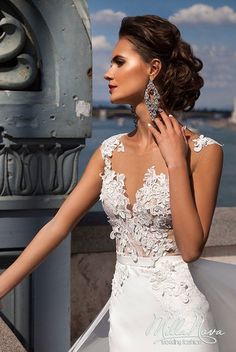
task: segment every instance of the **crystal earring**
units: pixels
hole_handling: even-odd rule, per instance
[[[156,87],[151,79],[149,79],[149,81],[145,90],[144,99],[144,100],[146,104],[152,120],[153,120],[156,118],[157,112],[162,112],[163,110],[159,108],[159,103],[160,95]]]
[[[134,116],[133,117],[133,121],[136,129],[137,127],[137,118],[134,107],[131,105],[130,106],[131,111]]]

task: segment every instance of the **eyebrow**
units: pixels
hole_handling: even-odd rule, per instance
[[[124,60],[125,57],[121,55],[117,55],[113,57],[111,61],[111,63],[115,61],[117,60],[115,59],[123,58]]]

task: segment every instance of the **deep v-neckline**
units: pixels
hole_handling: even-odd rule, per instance
[[[133,217],[138,201],[137,197],[140,192],[142,191],[145,186],[148,179],[151,175],[152,174],[150,172],[153,167],[154,171],[154,176],[157,178],[159,178],[163,176],[165,177],[165,180],[168,180],[168,175],[162,172],[157,174],[155,168],[155,166],[154,165],[147,169],[148,170],[144,173],[142,185],[136,191],[134,196],[135,200],[133,204],[132,204],[128,195],[127,190],[125,183],[126,179],[126,175],[123,173],[118,173],[116,172],[112,169],[116,177],[123,176],[122,187],[123,195],[126,200],[127,208],[128,212],[129,210],[132,217]]]
[[[153,165],[147,168],[147,170],[144,174],[141,187],[138,188],[135,193],[134,198],[135,200],[133,204],[131,202],[127,191],[126,182],[127,178],[125,174],[125,173],[116,172],[112,167],[112,163],[110,163],[110,169],[116,177],[116,181],[121,175],[122,177],[122,189],[123,197],[125,198],[127,207],[126,208],[130,213],[131,217],[133,217],[137,204],[138,200],[137,197],[144,187],[145,187],[146,183],[151,175],[151,171],[153,168],[154,172],[154,177],[158,179],[162,177],[164,177],[166,182],[167,181],[169,177],[166,173],[160,172],[161,173],[156,173],[156,169],[155,165]],[[121,136],[129,134],[127,133],[122,133],[117,136],[118,142],[115,149],[120,147],[123,152],[125,151],[124,145],[122,141],[121,140]]]

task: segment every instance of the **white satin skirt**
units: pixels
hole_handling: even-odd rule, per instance
[[[236,265],[212,261],[201,258],[191,263],[185,263],[180,255],[166,256],[160,257],[153,267],[151,258],[139,258],[138,262],[134,263],[131,258],[117,255],[117,260],[112,283],[112,292],[110,298],[95,319],[68,352],[142,352],[146,351],[153,352],[235,352],[236,338],[235,324],[236,320]]]

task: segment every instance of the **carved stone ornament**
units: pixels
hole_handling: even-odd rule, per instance
[[[52,145],[32,145],[26,144],[14,146],[12,145],[5,145],[3,149],[0,152],[0,195],[5,196],[16,195],[20,196],[35,195],[55,195],[66,194],[70,192],[78,181],[78,158],[82,145],[64,151],[63,148],[59,143]]]
[[[70,1],[60,0],[0,0],[0,196],[0,210],[19,209],[40,209],[57,208],[78,182],[78,167],[79,153],[85,146],[85,139],[91,136],[92,119],[91,110],[92,83],[91,76],[92,52],[89,15],[86,0],[74,0]]]
[[[0,89],[15,90],[22,90],[31,86],[36,79],[38,70],[37,65],[37,59],[34,55],[33,44],[28,32],[25,27],[20,21],[2,10],[0,13],[1,18],[0,23]]]

